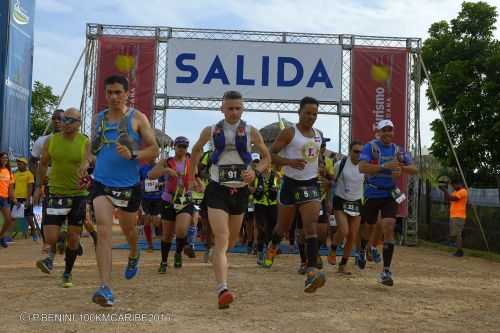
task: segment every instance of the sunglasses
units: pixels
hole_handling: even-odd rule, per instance
[[[352,152],[356,154],[359,154],[363,151],[359,150],[352,150]]]
[[[179,144],[175,146],[179,148],[187,149],[189,147],[187,145],[183,145]]]
[[[80,119],[79,118],[67,117],[63,117],[62,116],[61,121],[64,122],[62,123],[67,125],[72,124],[76,122],[80,122]]]

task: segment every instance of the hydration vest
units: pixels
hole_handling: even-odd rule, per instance
[[[235,138],[235,142],[236,150],[246,166],[250,164],[252,160],[251,153],[248,151],[247,146],[248,140],[246,132],[246,122],[241,119],[236,131]],[[223,124],[224,126],[224,120],[222,120],[216,124],[213,135],[214,149],[213,153],[211,155],[210,160],[211,164],[218,164],[220,157],[224,150],[226,145]]]
[[[183,179],[183,186],[185,191],[187,192],[189,187],[189,176],[190,164],[190,160],[186,157],[185,161],[185,165]],[[170,177],[168,178],[168,182],[166,185],[167,192],[172,193],[176,193],[177,189],[177,177]],[[178,170],[176,168],[176,161],[174,157],[169,157],[166,162],[168,167],[174,170]]]
[[[131,152],[138,149],[139,145],[130,138],[128,131],[128,125],[130,117],[134,114],[134,110],[128,107],[127,111],[118,124],[118,140],[108,140],[105,135],[105,132],[108,131],[115,130],[115,128],[106,126],[106,122],[105,119],[109,109],[107,109],[98,114],[96,132],[92,140],[91,145],[92,152],[95,156],[106,144],[114,144],[119,143],[122,145],[127,147]]]

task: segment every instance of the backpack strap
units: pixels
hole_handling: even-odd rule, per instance
[[[223,126],[224,122],[224,120],[220,120],[214,127],[212,137],[214,144],[214,150],[210,157],[210,163],[213,164],[217,164],[223,151],[225,147],[225,138]]]
[[[342,173],[345,167],[347,160],[348,157],[343,157],[341,161],[339,166],[339,170],[337,174],[336,179],[338,180]]]
[[[246,128],[247,124],[244,120],[240,120],[240,122],[237,129],[235,137],[235,145],[237,150],[239,154],[246,166],[248,166],[252,161],[251,153],[249,152],[247,147],[248,143],[248,137],[246,132]]]

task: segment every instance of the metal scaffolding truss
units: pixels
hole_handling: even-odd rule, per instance
[[[168,70],[167,65],[169,40],[173,38],[180,39],[224,40],[278,43],[296,43],[342,45],[341,101],[336,102],[322,102],[318,113],[332,116],[333,121],[338,121],[339,137],[337,151],[347,153],[351,138],[352,60],[351,51],[354,46],[397,48],[407,48],[411,54],[408,58],[407,121],[407,145],[416,157],[420,149],[419,126],[420,64],[413,55],[420,53],[421,42],[419,38],[364,36],[345,34],[331,34],[255,31],[211,29],[113,25],[87,24],[86,39],[86,50],[84,80],[84,88],[81,108],[84,112],[83,131],[90,135],[95,87],[97,48],[97,36],[136,37],[154,37],[157,41],[157,57],[153,125],[165,132],[167,111],[176,109],[218,111],[220,107],[220,97],[206,98],[192,98],[169,96],[167,89]],[[245,110],[251,112],[296,113],[297,101],[279,100],[245,99]],[[409,194],[409,213],[405,229],[408,236],[404,239],[409,245],[416,242],[416,224],[418,201],[417,191],[418,187],[418,178],[411,177],[408,184]]]

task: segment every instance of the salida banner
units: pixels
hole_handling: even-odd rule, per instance
[[[221,97],[226,90],[238,90],[248,99],[282,100],[297,101],[306,96],[311,96],[326,102],[339,101],[341,97],[342,50],[340,45],[295,44],[262,42],[182,39],[169,39],[167,90],[169,96],[182,97],[214,98]]]
[[[125,38],[117,37],[103,36],[98,38],[98,56],[96,94],[94,112],[98,112],[104,110],[107,106],[105,95],[104,81],[108,76],[115,75],[121,75],[127,77],[129,84],[129,106],[137,109],[145,114],[150,120],[153,114],[153,100],[155,88],[156,48],[157,46],[155,38],[143,37],[129,37]]]
[[[402,48],[353,47],[352,55],[352,139],[367,143],[374,138],[376,125],[380,120],[391,119],[395,127],[394,143],[400,146],[403,150],[407,150],[407,67],[408,51]],[[404,176],[397,184],[402,190],[406,191],[406,180]],[[401,215],[406,215],[406,205],[402,205]]]

